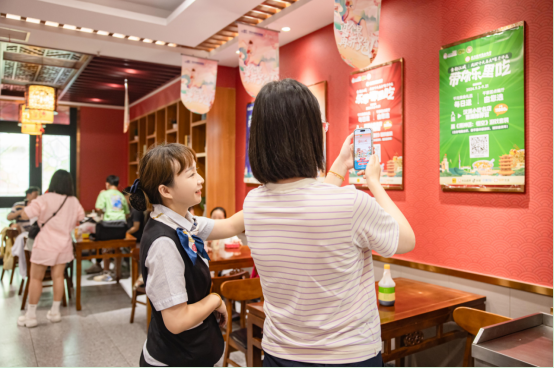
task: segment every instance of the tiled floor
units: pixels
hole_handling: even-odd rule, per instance
[[[76,312],[74,298],[69,301],[69,307],[61,307],[62,322],[53,324],[47,320],[46,314],[52,303],[52,288],[45,288],[41,297],[37,312],[38,326],[31,329],[17,326],[16,321],[20,314],[21,296],[17,296],[20,280],[18,273],[14,278],[13,285],[9,286],[8,271],[0,287],[0,366],[138,366],[142,346],[146,338],[146,307],[137,304],[134,324],[129,323],[131,309],[129,296],[123,287],[125,280],[121,284],[111,283],[97,284],[88,280],[83,280],[85,285],[82,289],[82,310]],[[244,353],[234,352],[231,356],[240,364],[245,365]],[[221,366],[221,361],[215,366]]]

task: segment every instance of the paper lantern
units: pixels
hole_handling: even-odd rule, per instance
[[[43,131],[42,125],[41,124],[27,123],[22,123],[21,126],[21,131],[23,134],[36,135],[42,135]]]
[[[56,111],[57,105],[57,97],[56,88],[47,86],[39,85],[26,85],[25,104],[28,109],[41,110]]]
[[[22,104],[20,107],[20,119],[19,119],[21,123],[46,124],[52,124],[54,121],[54,111],[42,110],[30,109],[26,108],[26,105]]]

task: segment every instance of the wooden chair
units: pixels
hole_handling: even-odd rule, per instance
[[[140,248],[135,248],[131,250],[132,256],[132,269],[131,273],[132,291],[132,301],[131,299],[132,307],[130,320],[130,324],[134,322],[134,318],[136,306],[137,303],[146,306],[148,302],[146,303],[137,300],[138,295],[145,295],[146,293],[144,285],[135,285],[139,275],[140,255]]]
[[[262,290],[259,278],[249,279],[237,280],[224,282],[221,286],[221,294],[226,300],[226,305],[228,316],[231,316],[232,310],[232,305],[234,301],[241,301],[241,312],[245,311],[247,301],[260,298],[263,296]],[[229,363],[237,368],[241,366],[229,358],[231,350],[238,350],[247,355],[247,337],[246,320],[245,315],[240,322],[240,329],[234,332],[232,330],[232,320],[229,318],[225,339],[225,350],[224,354],[223,367],[227,367]]]
[[[212,280],[211,292],[216,293],[221,295],[221,286],[224,282],[242,279],[245,278],[249,278],[249,274],[248,271],[238,270],[233,270],[229,275],[218,277],[213,277]]]
[[[484,327],[511,320],[511,318],[491,313],[476,309],[465,307],[457,307],[453,313],[453,319],[458,325],[468,333],[465,350],[464,352],[463,365],[465,367],[473,366],[473,360],[471,356],[471,349],[472,343],[480,329]]]
[[[31,270],[31,264],[30,260],[31,256],[31,252],[26,250],[25,251],[25,257],[27,264],[27,276],[25,280],[25,285],[21,307],[21,310],[25,310],[25,307],[28,295],[29,289]],[[51,272],[49,267],[45,274],[43,281],[43,287],[53,287],[53,281],[51,277]],[[70,297],[70,291],[68,281],[67,266],[64,274],[65,283],[68,288],[69,299]],[[67,305],[65,287],[64,287],[62,299],[62,304],[65,308]],[[44,285],[44,282],[48,282],[52,280],[52,284]]]
[[[225,276],[217,277],[212,278],[212,284],[210,292],[213,292],[221,295],[221,286],[224,282],[249,278],[249,274],[248,271],[244,271],[241,269],[234,269],[230,274]],[[246,312],[242,309],[240,315],[234,311],[233,307],[233,315],[230,315],[229,318],[231,320],[238,318],[245,318]],[[221,328],[222,331],[225,331],[225,328]]]
[[[12,248],[15,243],[15,240],[20,233],[20,231],[16,229],[9,229],[7,230],[6,230],[5,234],[2,240],[2,244],[6,244],[6,242],[9,238],[11,240]],[[16,267],[18,266],[18,258],[17,256],[13,256],[13,262],[12,271],[9,284],[12,285]],[[2,271],[0,278],[0,282],[1,280],[2,282],[5,271],[5,268],[3,266]],[[4,248],[3,254],[5,254],[5,250]],[[21,290],[21,285],[20,288]]]

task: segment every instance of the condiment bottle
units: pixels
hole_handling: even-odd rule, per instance
[[[382,278],[378,284],[378,299],[379,303],[383,306],[393,306],[395,302],[395,283],[392,278],[389,264],[384,264],[384,273]]]

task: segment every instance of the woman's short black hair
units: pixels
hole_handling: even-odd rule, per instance
[[[48,189],[48,193],[55,193],[70,196],[74,196],[74,189],[73,180],[71,174],[65,170],[60,169],[55,172],[52,177]]]
[[[110,175],[106,178],[106,182],[113,186],[116,186],[116,188],[119,184],[120,178],[118,176],[114,175]]]
[[[323,129],[318,101],[308,88],[300,82],[290,79],[280,81],[270,82],[263,87],[256,98],[253,111],[249,142],[249,159],[254,177],[262,183],[274,183],[280,180],[298,177],[313,178],[317,177],[318,170],[325,170],[323,136]]]
[[[222,207],[215,207],[215,209],[214,207],[210,213],[210,217],[212,216],[214,212],[218,210],[223,212],[224,216],[224,218],[227,218],[227,214],[225,209]]]

